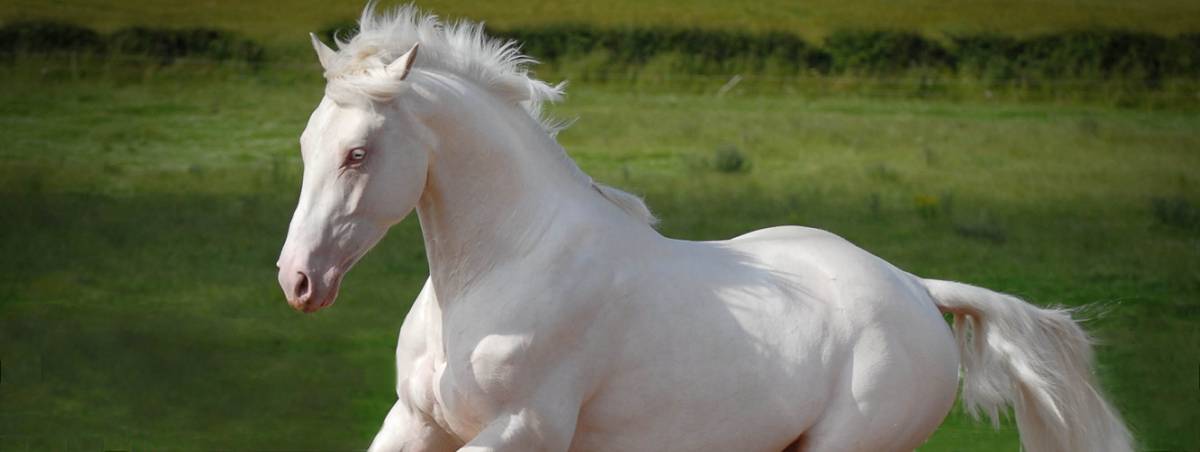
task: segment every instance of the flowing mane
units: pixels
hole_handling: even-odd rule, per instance
[[[375,5],[372,1],[365,8],[359,20],[359,33],[347,41],[335,36],[338,47],[336,55],[326,68],[324,75],[327,80],[326,94],[338,102],[364,98],[376,101],[388,101],[404,90],[406,83],[384,75],[386,65],[402,55],[418,42],[421,46],[414,65],[422,68],[446,71],[465,78],[488,90],[499,98],[520,105],[552,138],[569,123],[548,117],[543,111],[543,103],[560,101],[564,94],[565,82],[553,85],[531,77],[528,68],[535,60],[521,53],[518,41],[491,38],[485,34],[483,24],[462,20],[446,24],[435,15],[424,12],[410,4],[379,14],[375,10]],[[605,198],[627,213],[648,224],[655,224],[657,220],[640,197],[593,181],[572,162],[570,167]],[[563,150],[561,157],[570,160]]]
[[[564,122],[552,119],[542,113],[542,103],[560,101],[564,94],[565,82],[554,85],[530,77],[527,67],[537,62],[521,53],[517,41],[491,38],[485,34],[483,24],[462,20],[446,24],[435,15],[424,12],[410,4],[377,15],[372,1],[365,8],[358,22],[360,31],[347,41],[335,36],[339,48],[336,57],[324,74],[330,85],[328,91],[340,97],[359,95],[375,100],[388,100],[402,90],[402,84],[378,76],[386,64],[399,57],[418,42],[422,45],[415,64],[424,68],[443,70],[466,78],[486,88],[499,97],[519,104],[552,135],[564,128]]]

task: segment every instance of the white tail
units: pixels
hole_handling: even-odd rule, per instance
[[[998,425],[1000,413],[1010,404],[1014,409],[1023,447],[1028,452],[1059,451],[1132,451],[1132,437],[1114,408],[1105,401],[1098,390],[1091,371],[1092,353],[1090,338],[1071,317],[1070,311],[1061,309],[1041,309],[1012,296],[973,286],[949,281],[923,280],[940,310],[954,315],[954,331],[960,352],[964,376],[962,395],[964,406],[977,419],[984,412]]]

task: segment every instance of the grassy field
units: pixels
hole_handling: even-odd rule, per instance
[[[88,74],[24,63],[0,69],[0,251],[0,450],[102,449],[347,450],[365,447],[394,398],[392,360],[396,331],[427,270],[415,218],[398,226],[348,277],[338,306],[307,317],[286,307],[275,281],[274,264],[299,187],[298,133],[322,92],[317,72],[275,71],[250,75],[223,67],[185,66]],[[1187,110],[1140,111],[1078,106],[975,102],[952,103],[839,96],[772,95],[736,89],[724,96],[651,87],[596,87],[580,84],[556,113],[580,120],[560,138],[586,171],[604,181],[645,194],[668,236],[713,240],[776,224],[805,224],[834,231],[915,274],[977,283],[1046,304],[1099,305],[1088,327],[1097,335],[1100,377],[1148,450],[1194,450],[1200,447],[1197,363],[1200,359],[1200,179],[1200,113]],[[955,411],[923,451],[1013,451],[1018,445],[1011,425],[995,432]],[[718,152],[744,157],[749,169],[728,173],[714,169]]]
[[[1200,3],[1186,0],[1158,0],[1135,2],[1116,0],[982,0],[918,0],[853,2],[822,0],[802,2],[771,0],[741,3],[713,0],[692,1],[684,5],[667,1],[617,0],[606,2],[567,2],[552,0],[527,0],[512,2],[473,0],[425,0],[417,4],[448,18],[470,17],[502,28],[565,22],[609,26],[648,25],[790,31],[815,40],[838,28],[907,28],[933,34],[989,31],[1022,34],[1086,28],[1119,28],[1171,34],[1200,31]],[[257,0],[193,2],[184,8],[175,3],[145,0],[114,2],[106,0],[70,0],[50,2],[31,0],[11,0],[0,4],[0,19],[52,18],[90,25],[109,30],[128,25],[167,24],[182,26],[215,26],[239,31],[253,37],[286,46],[302,44],[305,33],[320,29],[333,22],[359,16],[364,0],[303,0],[291,2],[283,12],[275,1]]]
[[[55,17],[108,31],[126,25],[213,26],[231,29],[267,43],[272,59],[260,70],[188,61],[165,67],[100,60],[19,58],[0,66],[0,320],[0,450],[184,449],[255,450],[352,450],[365,448],[393,400],[395,333],[426,275],[426,262],[415,217],[400,224],[347,278],[337,307],[303,317],[286,306],[275,280],[274,264],[299,190],[298,134],[321,95],[321,81],[303,34],[358,14],[362,1],[294,2],[282,13],[277,3],[254,0],[177,5],[142,0],[37,2],[18,0],[0,3],[0,20]],[[1200,450],[1200,199],[1200,109],[1176,96],[1156,109],[1111,108],[1104,103],[1020,102],[1022,95],[949,95],[923,100],[906,85],[875,84],[869,91],[834,77],[809,80],[749,80],[717,97],[724,78],[595,83],[578,79],[556,114],[579,121],[559,138],[585,170],[600,180],[645,195],[668,236],[717,240],[769,225],[800,224],[828,229],[918,275],[961,280],[1016,294],[1040,304],[1091,305],[1087,327],[1098,337],[1098,375],[1147,450]],[[931,35],[984,30],[1021,34],[1100,26],[1171,33],[1200,30],[1200,3],[1180,1],[992,1],[808,2],[802,7],[774,0],[746,5],[705,0],[682,7],[660,2],[437,1],[420,3],[448,17],[468,16],[502,27],[567,22],[787,30],[816,40],[835,28],[912,28]],[[1019,447],[1011,424],[996,431],[955,411],[922,451],[1014,451]],[[731,156],[746,162],[740,171],[719,170]]]

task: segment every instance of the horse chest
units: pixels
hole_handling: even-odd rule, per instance
[[[520,400],[533,389],[531,383],[538,370],[529,358],[530,342],[527,335],[507,334],[489,334],[464,346],[451,347],[447,349],[446,361],[437,371],[433,382],[447,429],[464,438],[473,437],[492,419],[513,403]]]

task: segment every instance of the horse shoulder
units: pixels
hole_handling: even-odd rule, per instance
[[[403,380],[411,371],[415,362],[436,347],[431,342],[431,334],[440,330],[439,317],[437,310],[436,298],[431,280],[427,279],[421,291],[412,304],[399,331],[396,353],[397,377]]]
[[[560,266],[577,270],[572,279],[560,274],[563,268],[555,267],[548,271],[508,273],[501,269],[467,294],[451,301],[445,312],[445,365],[435,373],[439,406],[445,414],[449,426],[459,438],[472,438],[496,420],[527,410],[539,411],[544,401],[553,401],[552,405],[578,405],[599,374],[586,364],[597,357],[596,315],[598,308],[596,274],[581,276],[577,264],[560,262]]]
[[[427,280],[418,296],[413,303],[400,329],[396,353],[397,385],[396,389],[398,398],[401,402],[431,418],[437,418],[436,398],[434,393],[435,371],[445,359],[441,354],[441,314],[431,279]]]

